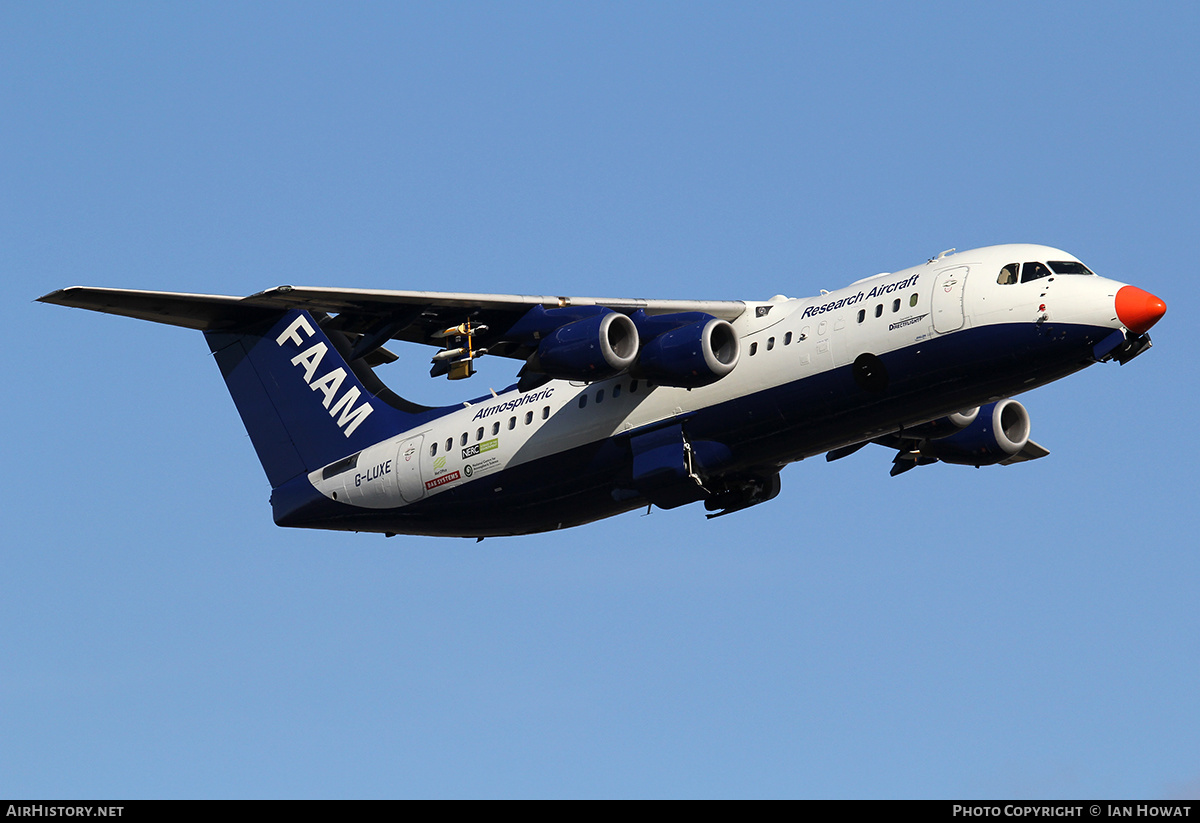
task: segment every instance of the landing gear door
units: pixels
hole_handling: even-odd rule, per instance
[[[661,508],[668,509],[701,499],[711,493],[704,486],[702,472],[717,470],[731,459],[730,451],[724,444],[714,441],[691,442],[685,435],[680,423],[633,435],[629,443],[632,457],[631,478],[633,488],[646,499]]]
[[[932,320],[935,331],[939,333],[947,333],[960,329],[964,325],[963,296],[968,267],[962,266],[944,270],[937,273],[934,283],[931,306]]]
[[[422,480],[420,467],[422,455],[421,451],[423,436],[418,435],[401,442],[398,449],[396,461],[398,469],[398,478],[400,494],[406,502],[412,503],[424,496],[424,485]]]

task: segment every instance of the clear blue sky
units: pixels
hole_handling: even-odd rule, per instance
[[[1200,554],[1197,550],[1195,317],[1200,13],[1194,3],[948,4],[605,3],[289,4],[4,4],[0,11],[0,261],[8,360],[3,422],[4,549],[0,602],[0,796],[93,797],[453,796],[1200,797]],[[889,478],[890,454],[874,447],[830,466],[818,459],[788,468],[774,502],[708,523],[700,507],[628,515],[564,533],[481,542],[280,530],[271,523],[267,483],[200,334],[31,302],[69,284],[246,294],[279,284],[717,299],[801,296],[921,262],[942,250],[1003,242],[1040,242],[1071,250],[1099,273],[1140,285],[1168,302],[1152,351],[1127,366],[1104,365],[1022,397],[1049,459],[1007,469],[936,466]],[[380,373],[415,400],[454,400],[464,387],[426,378],[428,352],[403,349],[407,360]],[[502,360],[475,379],[473,393],[512,381],[513,364]]]

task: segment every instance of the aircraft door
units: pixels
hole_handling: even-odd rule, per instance
[[[422,435],[418,435],[403,441],[399,444],[396,460],[398,471],[398,480],[400,493],[405,502],[412,503],[424,496],[425,488],[422,479],[420,467],[422,460]]]
[[[932,321],[935,331],[939,333],[947,333],[960,329],[964,325],[963,296],[968,267],[961,266],[937,272],[934,282],[931,306]]]

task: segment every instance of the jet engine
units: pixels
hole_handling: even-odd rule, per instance
[[[625,370],[633,364],[638,352],[639,336],[633,321],[627,316],[603,307],[593,306],[547,310],[537,305],[508,332],[507,337],[526,341],[530,345],[536,345],[536,350],[527,362],[526,371],[559,379],[589,381],[604,379]]]
[[[693,388],[709,385],[729,374],[739,362],[741,344],[731,323],[701,312],[690,312],[651,316],[639,311],[632,316],[643,342],[634,373],[666,386]]]
[[[1006,399],[979,408],[973,422],[955,433],[923,444],[920,449],[921,457],[934,457],[947,463],[976,466],[993,465],[1011,459],[1024,449],[1029,440],[1030,430],[1030,417],[1024,406],[1016,400]]]

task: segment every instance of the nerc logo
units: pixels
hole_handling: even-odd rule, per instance
[[[347,439],[373,410],[372,405],[366,401],[355,407],[361,393],[357,386],[350,386],[335,403],[334,398],[340,390],[348,375],[340,366],[318,377],[314,376],[329,349],[325,342],[318,342],[291,359],[292,365],[304,367],[304,380],[311,390],[321,392],[324,396],[323,405]],[[281,348],[288,340],[298,347],[304,344],[301,333],[310,338],[316,333],[302,313],[278,336],[276,342]]]
[[[498,446],[498,437],[490,440],[475,444],[462,449],[462,459],[466,459],[497,448]]]

